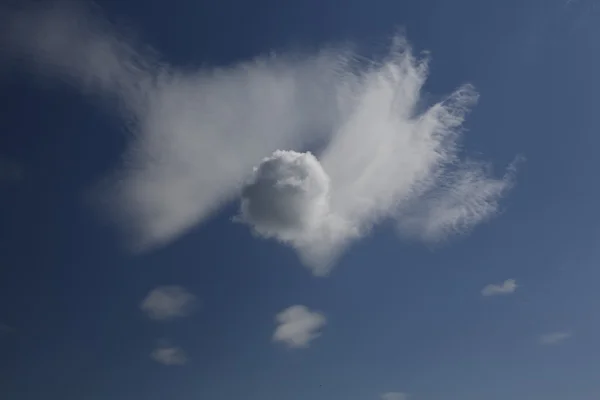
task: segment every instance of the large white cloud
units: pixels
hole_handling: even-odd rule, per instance
[[[413,58],[409,48],[401,43],[388,60],[357,72],[346,71],[341,81],[343,85],[341,111],[331,139],[317,161],[310,155],[279,151],[259,165],[242,196],[241,218],[254,225],[257,232],[294,245],[316,274],[326,274],[340,251],[349,241],[369,232],[374,225],[386,218],[395,218],[402,236],[437,242],[452,234],[465,232],[496,213],[499,200],[512,185],[514,170],[512,165],[501,178],[493,178],[486,163],[460,160],[458,149],[461,128],[466,112],[476,101],[477,95],[472,87],[465,85],[442,101],[419,112],[421,89],[426,77],[426,61]],[[263,211],[260,215],[248,213],[247,203]],[[299,236],[297,220],[305,223]],[[267,220],[270,227],[268,234],[262,229]],[[312,191],[305,190],[303,186],[312,187]],[[291,186],[285,182],[298,182]],[[287,219],[294,214],[293,222]],[[308,183],[322,182],[315,186]],[[295,233],[289,236],[289,228]]]
[[[155,320],[164,321],[171,320],[177,318],[184,317],[190,314],[196,302],[196,297],[180,286],[171,285],[158,287],[149,292],[140,305],[141,310],[150,318]]]
[[[226,201],[235,198],[255,164],[278,148],[297,148],[331,131],[331,117],[335,104],[329,97],[335,95],[332,78],[340,61],[336,55],[325,52],[304,57],[268,56],[222,68],[176,68],[160,61],[155,53],[126,40],[124,35],[98,16],[98,10],[86,7],[82,1],[47,4],[3,14],[3,54],[28,66],[41,75],[63,79],[77,86],[86,94],[95,95],[110,107],[119,111],[132,135],[129,148],[120,167],[101,184],[95,195],[121,227],[135,249],[144,249],[169,242],[208,216]]]
[[[309,310],[306,306],[300,305],[295,305],[284,310],[277,314],[276,319],[278,325],[273,335],[273,340],[284,343],[291,348],[301,348],[308,347],[311,341],[320,336],[320,330],[326,323],[326,319],[324,315],[318,312]]]
[[[325,274],[346,245],[386,218],[396,219],[401,236],[436,242],[452,234],[465,232],[497,213],[499,201],[513,183],[514,167],[503,176],[493,177],[486,162],[464,161],[459,146],[465,115],[477,99],[477,92],[467,84],[438,103],[426,107],[421,94],[427,74],[427,60],[414,57],[405,41],[398,39],[386,59],[365,63],[343,49],[312,54],[264,57],[223,68],[176,68],[160,61],[157,55],[124,39],[124,35],[80,5],[70,5],[39,7],[9,14],[3,21],[7,40],[2,47],[14,59],[23,60],[41,74],[63,78],[119,110],[133,135],[122,165],[99,186],[98,196],[136,248],[144,249],[169,242],[203,220],[229,200],[243,194],[239,219],[251,225],[257,234],[278,239],[294,247],[316,274]],[[316,148],[315,157],[304,151]]]

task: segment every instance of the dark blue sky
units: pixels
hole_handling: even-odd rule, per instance
[[[287,246],[254,237],[244,226],[230,222],[239,205],[233,202],[167,245],[141,254],[128,252],[113,226],[89,206],[89,189],[117,165],[131,138],[113,109],[74,85],[6,62],[1,69],[0,157],[21,170],[17,179],[4,178],[0,183],[0,345],[0,398],[17,399],[202,399],[368,400],[387,392],[404,392],[414,400],[593,399],[600,391],[597,378],[600,323],[597,288],[600,191],[597,186],[599,125],[597,118],[600,58],[597,7],[590,0],[463,1],[270,1],[176,2],[127,0],[97,2],[105,16],[160,53],[167,63],[190,70],[230,65],[272,51],[312,52],[325,46],[351,43],[366,58],[384,53],[390,37],[401,29],[417,52],[431,52],[430,74],[423,90],[434,98],[446,95],[463,83],[472,83],[482,97],[466,119],[463,145],[468,155],[489,161],[499,173],[519,154],[527,160],[518,166],[515,186],[500,203],[500,215],[439,247],[398,239],[391,224],[384,223],[345,252],[328,278],[314,278]],[[290,349],[272,341],[276,314],[295,303],[323,312],[328,318],[322,333],[308,348]],[[197,296],[198,307],[189,316],[166,323],[150,321],[138,306],[153,288],[178,284]],[[187,364],[165,367],[148,356],[163,338],[186,350]],[[515,278],[518,290],[505,296],[481,296],[483,286]],[[540,344],[542,335],[566,332],[571,336],[553,345]]]

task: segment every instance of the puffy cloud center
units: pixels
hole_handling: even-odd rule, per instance
[[[265,158],[261,164],[255,169],[253,177],[243,191],[241,209],[242,217],[245,222],[252,224],[257,232],[267,237],[275,237],[285,241],[295,241],[300,240],[315,231],[326,218],[329,212],[329,178],[318,161],[312,154],[277,150],[271,157]]]

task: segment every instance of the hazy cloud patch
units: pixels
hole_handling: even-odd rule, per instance
[[[175,346],[160,346],[153,350],[151,354],[151,358],[157,362],[167,366],[178,366],[186,364],[188,360],[186,355],[184,351],[180,348]]]
[[[302,305],[295,305],[284,310],[277,314],[276,319],[278,325],[273,335],[273,340],[277,342],[281,342],[292,348],[304,348],[309,346],[310,342],[321,335],[320,329],[326,324],[326,319],[324,315],[315,311],[311,311],[306,307]]]
[[[186,289],[179,286],[171,285],[158,287],[149,292],[140,305],[141,310],[150,318],[156,320],[165,321],[187,316],[191,313],[196,302],[196,297],[192,294],[186,291]]]
[[[539,339],[539,343],[543,345],[555,345],[560,343],[572,337],[572,332],[564,331],[560,331],[558,332],[553,332],[540,335]]]
[[[497,284],[487,284],[481,291],[482,296],[489,296],[506,295],[511,294],[515,292],[518,286],[515,279],[508,279],[501,283]]]

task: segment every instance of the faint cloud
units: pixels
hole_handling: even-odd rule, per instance
[[[158,287],[152,290],[141,303],[140,308],[146,313],[148,317],[155,320],[164,321],[187,316],[191,312],[193,307],[196,302],[196,297],[192,294],[186,291],[183,287],[174,285]]]
[[[553,345],[558,344],[572,337],[572,333],[567,331],[557,332],[548,333],[544,334],[539,337],[539,343],[543,345]]]
[[[318,312],[312,312],[306,307],[302,305],[296,305],[288,308],[279,313],[276,317],[278,325],[273,335],[273,341],[282,342],[291,348],[301,348],[308,347],[310,342],[321,335],[320,330],[326,323],[326,317]]]
[[[481,291],[482,296],[487,296],[506,295],[511,294],[515,292],[518,286],[515,279],[509,279],[499,284],[487,284]]]
[[[0,182],[13,182],[21,180],[23,177],[23,170],[20,164],[16,163],[16,162],[0,156]]]
[[[384,400],[408,400],[409,397],[408,394],[401,392],[388,392],[381,395],[381,399]]]
[[[14,327],[8,325],[3,323],[0,323],[0,335],[3,334],[7,334],[11,333],[15,331]]]
[[[153,350],[151,354],[151,358],[157,362],[169,366],[184,365],[188,361],[187,357],[185,353],[181,348],[172,346],[162,346]]]

